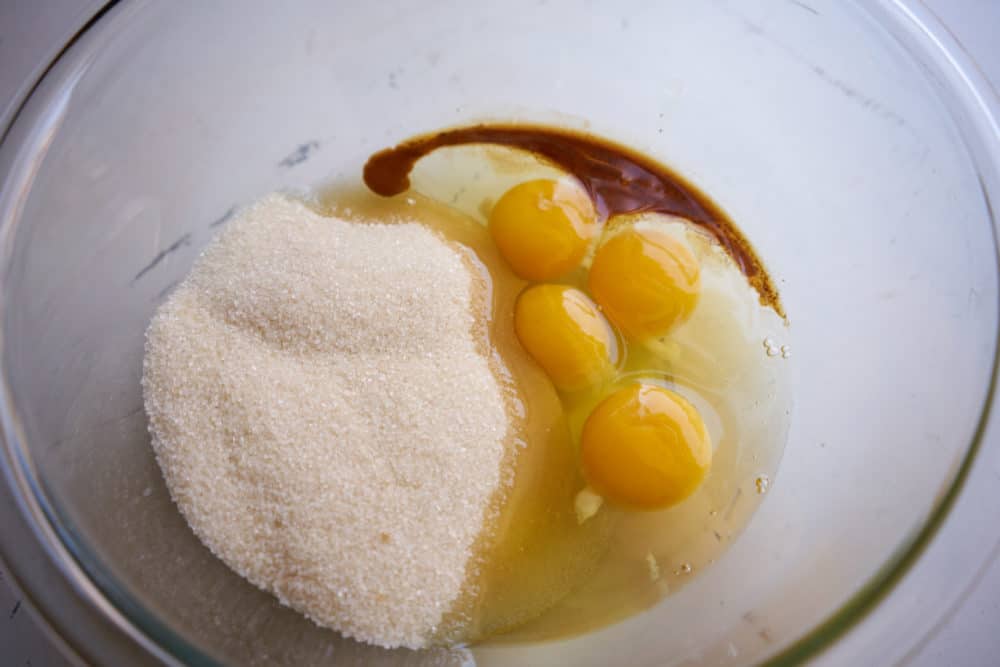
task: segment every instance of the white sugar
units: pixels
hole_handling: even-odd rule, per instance
[[[148,330],[143,385],[154,448],[171,493],[193,530],[210,549],[241,575],[316,621],[354,638],[384,646],[424,647],[460,595],[489,504],[500,483],[508,423],[502,391],[474,331],[481,328],[472,312],[473,277],[459,252],[419,224],[367,225],[319,216],[300,202],[272,194],[236,216],[153,320]]]

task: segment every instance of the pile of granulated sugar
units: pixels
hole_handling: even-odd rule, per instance
[[[244,577],[317,622],[357,639],[386,647],[424,647],[461,592],[491,497],[500,484],[508,421],[503,396],[480,343],[473,335],[473,274],[458,252],[420,224],[369,225],[322,217],[294,199],[272,194],[240,213],[203,255],[191,273],[156,314],[147,332],[143,389],[155,451],[170,491],[193,530],[211,550]]]

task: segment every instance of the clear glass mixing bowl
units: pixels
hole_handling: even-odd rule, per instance
[[[366,155],[413,134],[484,118],[537,121],[582,129],[629,144],[675,167],[717,199],[747,233],[778,280],[790,320],[797,377],[791,435],[778,479],[745,533],[724,557],[658,606],[617,625],[575,639],[527,646],[475,648],[477,664],[677,665],[793,662],[815,654],[870,610],[917,558],[959,492],[978,449],[996,457],[997,438],[982,438],[992,398],[998,327],[997,248],[990,202],[999,197],[997,128],[976,75],[918,7],[896,1],[768,0],[574,2],[570,1],[432,2],[235,1],[206,3],[121,2],[111,6],[74,39],[19,108],[0,144],[3,480],[4,555],[43,616],[74,651],[94,662],[133,664],[152,659],[200,664],[448,664],[464,655],[377,651],[312,625],[232,574],[195,539],[171,503],[148,446],[139,382],[144,328],[157,305],[233,208],[271,190],[357,176]],[[866,653],[875,663],[897,658],[940,618],[976,573],[975,567],[927,584],[928,607],[898,609],[888,631],[901,639]],[[1000,526],[989,522],[969,540],[979,548],[994,545]],[[996,492],[970,511],[996,512]]]

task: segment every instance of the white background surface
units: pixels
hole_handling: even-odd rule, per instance
[[[40,66],[56,52],[96,3],[91,0],[0,0],[0,112]],[[916,656],[911,664],[921,667],[930,667],[945,664],[960,666],[984,666],[1000,664],[1000,559],[985,572],[969,597],[953,616]],[[996,87],[1000,89],[1000,0],[924,0],[964,45]],[[62,667],[65,663],[48,642],[17,595],[4,582],[0,584],[0,666]],[[939,575],[945,579],[951,573],[943,570]],[[5,577],[5,572],[0,567],[0,583]]]

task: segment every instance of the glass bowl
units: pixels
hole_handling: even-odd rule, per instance
[[[998,314],[997,249],[991,205],[1000,195],[995,101],[955,45],[917,4],[888,0],[597,2],[552,1],[335,3],[309,0],[283,5],[258,0],[189,4],[120,1],[101,12],[64,50],[13,116],[0,144],[2,309],[3,554],[37,609],[70,650],[94,663],[285,664],[601,664],[664,665],[793,663],[827,648],[904,578],[963,490],[978,500],[957,505],[973,519],[997,515],[997,438],[986,436],[996,369]],[[318,628],[235,576],[195,539],[170,501],[149,447],[139,385],[144,329],[154,310],[235,207],[271,190],[358,177],[365,157],[414,134],[483,119],[538,122],[586,131],[627,144],[677,169],[716,199],[750,238],[776,279],[788,314],[796,372],[792,429],[777,479],[744,534],[718,562],[652,609],[591,634],[556,642],[419,653],[375,650]],[[962,541],[971,555],[948,580],[923,577],[921,603],[897,602],[875,638],[853,646],[866,661],[880,664],[903,657],[959,599],[995,544],[1000,525],[983,520],[973,535],[945,530],[940,540]]]

